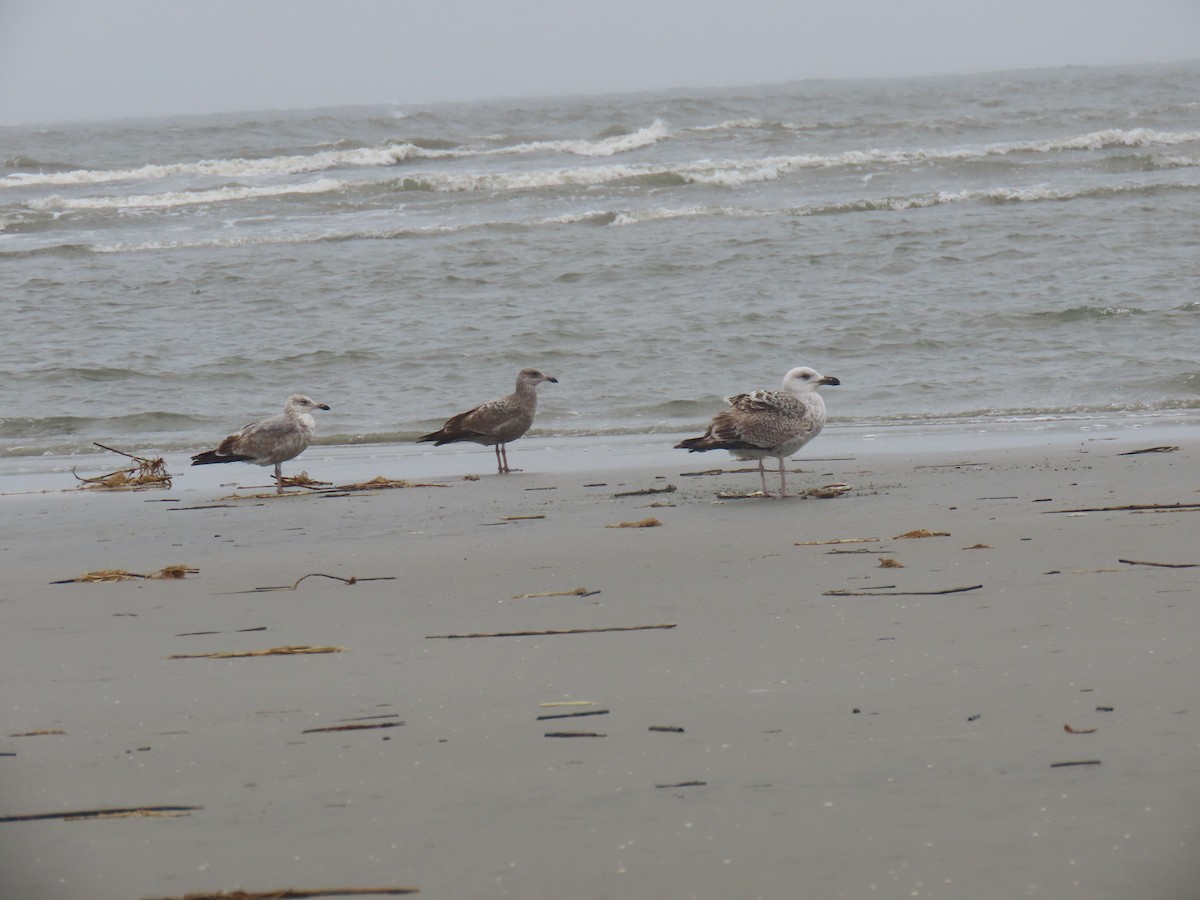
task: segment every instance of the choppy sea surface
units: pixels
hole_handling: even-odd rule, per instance
[[[730,393],[777,385],[786,370],[802,363],[842,379],[825,393],[833,425],[988,424],[1138,417],[1153,421],[1200,420],[1200,62],[1152,67],[1072,68],[902,80],[797,82],[780,85],[400,107],[354,107],[0,128],[0,458],[95,453],[94,440],[132,451],[195,451],[256,418],[278,412],[286,395],[300,390],[333,407],[318,423],[320,444],[406,442],[470,405],[510,391],[518,368],[534,364],[560,379],[543,387],[535,432],[545,436],[671,434],[701,426]]]

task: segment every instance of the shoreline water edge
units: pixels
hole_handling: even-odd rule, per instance
[[[815,455],[844,455],[858,452],[916,454],[938,451],[1041,446],[1100,439],[1121,440],[1175,441],[1200,435],[1200,417],[1188,411],[1143,415],[981,419],[951,422],[922,421],[909,424],[828,423],[814,446],[828,452]],[[363,479],[382,475],[396,479],[443,477],[488,471],[483,454],[491,449],[465,445],[432,449],[412,441],[323,444],[319,430],[312,446],[285,466],[285,473],[306,471],[314,478]],[[693,465],[703,461],[674,449],[674,445],[693,431],[616,434],[566,435],[541,432],[536,428],[513,446],[523,460],[528,455],[530,471],[555,472],[617,469],[641,465]],[[0,495],[29,491],[66,490],[81,486],[78,477],[93,477],[119,466],[122,458],[105,449],[107,444],[94,444],[92,452],[0,457]],[[210,489],[219,482],[255,481],[254,468],[241,466],[209,472],[188,466],[191,451],[164,451],[153,446],[135,447],[114,442],[113,449],[139,456],[163,458],[180,489],[190,485]],[[710,458],[727,457],[727,453],[713,453]]]

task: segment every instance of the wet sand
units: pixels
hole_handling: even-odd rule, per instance
[[[0,817],[156,807],[194,807],[183,815],[0,822],[0,894],[23,900],[174,897],[217,891],[411,886],[430,898],[663,898],[920,897],[1189,898],[1200,884],[1200,652],[1200,566],[1200,509],[1109,509],[1200,503],[1200,440],[1188,430],[1174,452],[1119,455],[1155,444],[1139,433],[991,446],[914,439],[905,450],[823,437],[792,463],[791,488],[843,482],[853,489],[836,499],[718,500],[717,493],[756,490],[759,476],[723,454],[591,452],[566,464],[515,443],[511,462],[531,471],[495,476],[489,450],[388,460],[382,449],[344,464],[315,447],[297,462],[313,476],[418,478],[434,486],[362,493],[233,499],[227,482],[268,485],[262,470],[231,466],[189,471],[170,491],[17,493],[2,496]],[[200,569],[183,580],[49,585],[97,569],[155,570],[177,562]],[[301,646],[343,648],[324,654],[204,659],[171,656]],[[491,638],[443,635],[634,628]],[[615,494],[674,485],[676,491],[618,498]],[[661,527],[608,528],[653,516]],[[587,596],[522,597],[578,588]],[[915,529],[947,534],[901,539]]]

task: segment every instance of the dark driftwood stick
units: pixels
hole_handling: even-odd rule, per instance
[[[1118,562],[1129,565],[1138,565],[1173,568],[1183,568],[1196,567],[1200,564],[1194,563],[1167,563],[1143,561],[1124,559],[1119,559]]]
[[[226,633],[240,633],[262,631],[266,631],[268,626],[255,626],[236,630],[232,632],[216,631],[204,631],[176,634],[175,637],[192,636],[197,636],[212,635]]]
[[[93,442],[94,445],[100,448],[137,461],[144,464],[150,464],[151,460],[146,459],[102,444],[98,442]]]
[[[177,654],[166,657],[168,659],[228,659],[235,658],[335,653],[346,651],[341,647],[318,647],[299,645],[301,646],[286,646],[262,650],[246,651],[227,651],[193,654]]]
[[[343,896],[386,896],[407,895],[419,893],[418,888],[401,887],[397,888],[332,888],[309,890],[288,888],[263,892],[247,892],[243,891],[191,894],[178,898],[147,898],[147,900],[303,900],[309,898]]]
[[[795,542],[795,546],[810,546],[853,543],[871,543],[880,542],[882,539],[874,537],[868,538],[849,538],[813,541]]]
[[[563,738],[589,737],[602,738],[607,737],[607,735],[602,733],[578,731],[563,731],[561,732],[549,732],[545,733],[544,737]]]
[[[0,822],[13,822],[58,819],[97,818],[106,816],[127,815],[140,813],[175,812],[183,813],[203,809],[201,806],[149,806],[147,807],[121,808],[110,808],[38,814],[20,815],[0,817]]]
[[[616,493],[612,497],[617,498],[637,496],[643,496],[676,492],[678,487],[669,484],[661,488],[649,488],[640,490]]]
[[[1054,763],[1050,764],[1052,768],[1057,767],[1086,766],[1102,764],[1100,760],[1081,760],[1079,761],[1067,761]]]
[[[666,788],[676,788],[696,786],[703,786],[708,783],[704,781],[685,781],[683,782],[664,784],[656,784],[655,787],[659,789]]]
[[[357,730],[379,729],[399,727],[406,723],[402,722],[371,723],[373,724],[352,724],[306,729],[300,732],[304,734],[312,733],[341,732]]]
[[[823,592],[823,596],[924,596],[943,595],[970,591],[981,589],[984,585],[976,585],[933,591],[858,591],[836,590]]]
[[[676,623],[619,627],[607,627],[539,630],[508,632],[457,634],[435,635],[426,636],[426,639],[453,639],[521,636],[540,636],[608,632],[618,632],[660,629],[675,629]]]
[[[537,721],[578,717],[602,715],[607,715],[610,711],[606,709],[594,710],[541,715],[537,716]]]
[[[1128,511],[1183,510],[1200,509],[1200,503],[1177,503],[1173,504],[1135,504],[1118,506],[1081,508],[1057,510],[1045,510],[1043,514],[1119,511]]]
[[[1163,445],[1125,452],[1117,454],[1119,456],[1126,456],[1150,453],[1161,453],[1178,451],[1180,447],[1171,445]]]
[[[978,462],[964,461],[964,462],[944,464],[930,464],[918,465],[913,468],[918,469],[951,468],[957,468],[965,466],[971,466],[990,465],[989,462],[980,461]]]

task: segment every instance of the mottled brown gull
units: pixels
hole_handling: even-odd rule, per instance
[[[309,411],[315,409],[330,410],[328,405],[318,403],[304,395],[296,394],[287,398],[283,413],[246,426],[236,433],[225,438],[216,449],[205,451],[192,457],[192,466],[243,461],[263,466],[273,465],[278,494],[283,492],[281,463],[296,457],[308,447],[315,432],[315,422]]]
[[[494,447],[499,474],[511,472],[507,461],[506,444],[521,437],[531,428],[536,409],[537,397],[536,386],[543,382],[557,383],[557,379],[533,368],[525,368],[518,373],[515,391],[505,397],[486,402],[448,419],[440,430],[421,437],[417,442],[434,442],[436,446],[455,442],[468,441]]]
[[[767,488],[763,463],[765,456],[779,459],[780,497],[787,497],[784,460],[819,434],[825,424],[826,414],[824,402],[816,390],[822,385],[840,385],[839,378],[823,376],[809,367],[792,368],[784,377],[782,391],[756,391],[727,398],[730,408],[716,415],[704,435],[682,441],[675,447],[695,452],[725,449],[739,459],[757,459],[764,497],[771,495]]]

